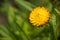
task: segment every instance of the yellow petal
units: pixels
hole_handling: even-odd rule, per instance
[[[36,7],[35,10],[34,8],[30,14],[29,19],[32,24],[32,25],[39,26],[46,24],[47,24],[50,17],[50,14],[48,10],[44,7]]]

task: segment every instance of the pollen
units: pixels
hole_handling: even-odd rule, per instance
[[[32,25],[36,26],[40,26],[48,23],[50,18],[50,12],[44,7],[36,7],[36,8],[32,10],[29,16],[29,20],[31,24],[32,22]]]

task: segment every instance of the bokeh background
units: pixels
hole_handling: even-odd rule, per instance
[[[0,0],[0,40],[60,40],[60,0]],[[50,19],[48,24],[41,26],[38,27],[33,25],[29,22],[29,15],[32,10],[36,7],[38,7],[38,6],[42,7],[46,7],[50,13],[51,14]]]

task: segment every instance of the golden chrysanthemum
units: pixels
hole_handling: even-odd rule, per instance
[[[38,7],[34,9],[30,14],[29,19],[32,24],[36,26],[40,26],[48,23],[50,16],[50,14],[48,10],[44,7]]]

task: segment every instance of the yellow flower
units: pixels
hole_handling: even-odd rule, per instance
[[[49,12],[46,8],[42,7],[38,7],[34,9],[30,14],[29,19],[31,23],[35,26],[40,26],[48,23],[50,17],[50,13]]]

